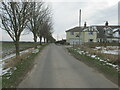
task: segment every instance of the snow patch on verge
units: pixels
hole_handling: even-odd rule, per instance
[[[5,74],[9,72],[8,71],[12,68],[8,68],[1,71],[3,72],[0,74],[0,76]]]
[[[100,52],[102,53],[111,54],[115,54],[115,55],[119,54],[120,51],[118,50],[110,50],[106,51],[104,50]]]
[[[14,57],[15,57],[15,53],[10,55],[9,55],[3,58],[0,58],[0,77],[5,74],[10,73],[8,74],[12,75],[12,72],[10,70],[11,68],[2,69],[4,68],[2,66],[6,63],[4,61],[7,59]],[[20,52],[20,54],[24,54],[30,52],[34,53],[38,53],[39,51],[39,49],[30,48],[30,49],[25,50]],[[13,66],[13,70],[16,70],[18,68],[14,67]],[[40,48],[40,46],[37,47]],[[9,71],[10,71],[10,72],[9,73]],[[9,79],[9,78],[8,77],[8,79]]]
[[[92,58],[95,58],[97,56],[95,55],[91,55]]]
[[[108,63],[109,59],[108,61],[104,60],[99,57],[96,55],[92,55],[87,52],[83,51],[79,49],[72,49],[74,50],[78,52],[78,53],[82,55],[83,54],[95,59],[96,60],[100,60],[98,61],[103,62],[103,65],[107,65],[111,66],[117,70],[118,72],[119,70],[119,66],[111,63],[109,61]]]
[[[39,49],[36,49],[31,52],[33,53],[38,53],[39,51]]]

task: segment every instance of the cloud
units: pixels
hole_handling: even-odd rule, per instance
[[[118,23],[120,26],[120,2],[119,0],[118,7]]]
[[[91,23],[96,24],[102,24],[106,21],[109,21],[109,25],[110,24],[114,25],[113,24],[117,25],[118,23],[118,7],[119,6],[115,5],[111,7],[110,7],[100,10],[99,10],[95,13],[94,14],[94,15],[89,18],[92,18],[92,19],[91,22]],[[94,17],[93,19],[92,17]]]
[[[66,35],[65,31],[73,27],[78,26],[79,18],[79,9],[83,10],[82,11],[82,26],[86,20],[87,24],[87,25],[91,25],[102,24],[102,25],[106,22],[104,21],[109,21],[109,24],[118,24],[118,6],[117,4],[118,0],[87,0],[65,0],[50,0],[52,1],[48,1],[48,2],[52,8],[53,17],[54,27],[54,31],[53,36],[57,39],[58,36],[58,39],[61,39],[66,37]],[[33,41],[33,37],[32,34],[27,35],[21,36],[21,40],[24,41]],[[11,40],[9,36],[5,34],[8,34],[4,32],[2,35],[5,35],[1,37],[3,37],[3,40]]]
[[[1,40],[4,41],[13,41],[9,35],[8,34],[8,33],[3,30],[0,30],[1,34],[0,32],[1,39],[0,42]],[[32,33],[28,33],[30,34],[22,35],[21,34],[20,41],[33,41],[33,37]]]
[[[109,21],[111,25],[112,24],[117,24],[118,19],[117,18],[118,13],[117,10],[117,4],[113,6],[108,6],[110,5],[106,2],[53,2],[52,5],[54,13],[53,18],[55,19],[53,19],[55,24],[54,27],[55,33],[54,31],[54,36],[58,37],[56,36],[60,35],[58,36],[64,36],[61,38],[65,38],[65,32],[66,30],[79,25],[78,24],[79,9],[82,9],[82,26],[86,20],[88,26],[89,25],[93,25],[100,24],[104,24],[105,21]],[[61,39],[60,37],[59,39]]]

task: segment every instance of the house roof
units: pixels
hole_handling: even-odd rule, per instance
[[[96,28],[92,27],[87,27],[85,28],[84,28],[83,32],[98,32],[98,30]]]
[[[67,32],[81,32],[83,29],[83,27],[75,27],[73,28],[66,31]]]
[[[113,31],[115,28],[120,28],[120,26],[116,25],[118,26],[113,25],[111,26],[95,26],[97,29],[99,33],[97,35],[98,38],[105,38],[106,36],[104,32],[104,28],[106,27],[110,27]]]
[[[113,30],[113,33],[119,32],[120,34],[120,28],[117,28]]]
[[[106,38],[107,36],[105,35],[105,32],[104,32],[105,30],[104,29],[105,27],[107,27],[107,28],[111,28],[111,30],[113,30],[113,33],[117,31],[114,31],[114,29],[117,29],[120,28],[120,25],[109,25],[109,26],[105,26],[105,25],[92,25],[92,26],[95,26],[99,33],[97,34],[97,38]],[[66,32],[82,32],[85,29],[83,25],[82,27],[75,27],[68,30]],[[113,38],[113,36],[107,37],[110,38],[110,37]],[[88,28],[87,26],[86,28]],[[118,31],[118,30],[117,30]]]

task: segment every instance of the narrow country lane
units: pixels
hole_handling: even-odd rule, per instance
[[[58,46],[54,44],[49,44],[35,59],[35,65],[33,69],[28,74],[24,80],[19,84],[18,88],[117,88],[117,85],[116,85],[109,80],[105,78],[102,74],[93,69],[89,67],[83,63],[77,60],[66,51],[64,46]]]

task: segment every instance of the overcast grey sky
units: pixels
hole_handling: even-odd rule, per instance
[[[105,21],[109,21],[109,25],[118,25],[118,2],[119,0],[87,0],[55,0],[46,0],[47,3],[51,6],[53,15],[54,31],[53,35],[55,39],[64,39],[66,38],[66,34],[65,31],[69,29],[79,25],[79,9],[83,10],[82,11],[82,20],[81,22],[83,26],[85,21],[87,22],[87,25],[104,25]],[[33,37],[31,32],[30,34],[21,36],[21,41],[33,41]],[[2,31],[2,40],[7,41],[11,40],[11,39],[8,34],[4,32],[6,31]],[[1,37],[1,32],[0,35]]]

